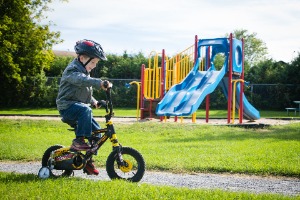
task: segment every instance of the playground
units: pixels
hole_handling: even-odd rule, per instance
[[[192,123],[196,123],[197,119],[196,112],[200,105],[205,102],[206,108],[205,123],[213,123],[209,116],[210,106],[210,94],[214,92],[217,87],[220,86],[227,100],[227,119],[221,124],[244,124],[243,120],[250,122],[254,122],[260,118],[260,112],[249,102],[244,94],[244,86],[246,82],[244,79],[244,40],[234,39],[231,33],[229,38],[199,39],[196,35],[194,44],[176,55],[170,58],[165,53],[164,48],[161,53],[153,52],[149,55],[149,61],[147,66],[143,64],[141,72],[141,82],[132,81],[130,85],[137,85],[137,116],[140,120],[156,118],[162,121],[173,120],[174,122],[187,120],[184,118],[191,118]],[[235,121],[236,117],[239,120]]]

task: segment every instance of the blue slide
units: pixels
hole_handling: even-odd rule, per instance
[[[216,71],[211,68],[207,71],[192,70],[182,82],[174,86],[168,91],[164,97],[159,103],[156,108],[156,114],[159,116],[186,116],[190,115],[196,111],[206,96],[214,91],[219,84],[221,86],[227,99],[228,96],[228,78],[224,76],[226,71],[224,66],[220,71]],[[243,95],[243,99],[244,117],[249,120],[255,120],[260,118],[260,113],[249,103],[244,94]],[[236,107],[239,108],[239,99],[240,85],[238,82],[236,92]]]
[[[192,70],[182,82],[174,86],[168,91],[164,97],[159,103],[156,108],[156,114],[159,116],[185,116],[190,115],[196,111],[206,96],[207,95],[213,92],[223,78],[225,74],[225,67],[223,67],[221,71],[216,71],[211,68],[207,71]],[[198,66],[197,62],[194,66]]]

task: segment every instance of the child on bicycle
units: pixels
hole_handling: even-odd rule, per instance
[[[86,139],[90,140],[92,131],[99,130],[100,126],[93,117],[92,110],[89,105],[99,108],[98,102],[92,95],[93,87],[98,88],[107,89],[104,87],[110,84],[108,81],[102,81],[102,80],[90,77],[91,70],[95,68],[97,64],[100,60],[107,60],[106,56],[100,44],[99,44],[91,40],[84,39],[77,42],[74,48],[77,56],[65,69],[62,75],[60,83],[58,95],[56,100],[57,108],[58,109],[63,121],[74,126],[76,137],[72,142],[71,149],[78,151],[87,151],[92,147],[84,140]],[[97,175],[99,172],[90,161],[86,163],[86,168],[89,173],[87,174],[93,174]]]

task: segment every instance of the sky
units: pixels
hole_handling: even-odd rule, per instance
[[[246,29],[249,34],[256,33],[256,37],[266,43],[269,52],[268,57],[278,61],[290,62],[300,53],[300,0],[69,0],[69,2],[61,2],[57,0],[49,5],[54,11],[45,13],[47,20],[53,22],[49,30],[61,32],[61,38],[64,42],[53,47],[54,50],[74,51],[74,46],[77,41],[83,39],[90,39],[100,43],[106,53],[121,54],[125,51],[130,54],[136,54],[140,52],[147,56],[153,51],[160,53],[163,48],[168,56],[172,56],[180,52],[194,44],[195,34],[200,39],[204,39],[224,37],[235,30]]]

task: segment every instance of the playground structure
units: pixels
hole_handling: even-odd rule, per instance
[[[165,54],[165,50],[160,54],[152,51],[149,57],[148,67],[142,64],[141,77],[141,83],[136,83],[138,86],[138,95],[137,110],[140,110],[140,119],[158,117],[162,120],[173,116],[176,122],[178,117],[191,116],[194,123],[196,119],[196,112],[200,105],[205,99],[206,103],[206,122],[209,122],[209,113],[210,95],[219,85],[227,99],[227,123],[234,123],[235,115],[235,110],[238,109],[239,123],[242,123],[243,117],[249,120],[255,120],[260,118],[259,112],[249,103],[244,94],[244,41],[235,39],[231,33],[229,38],[199,39],[195,35],[195,43],[183,51],[169,59]]]

